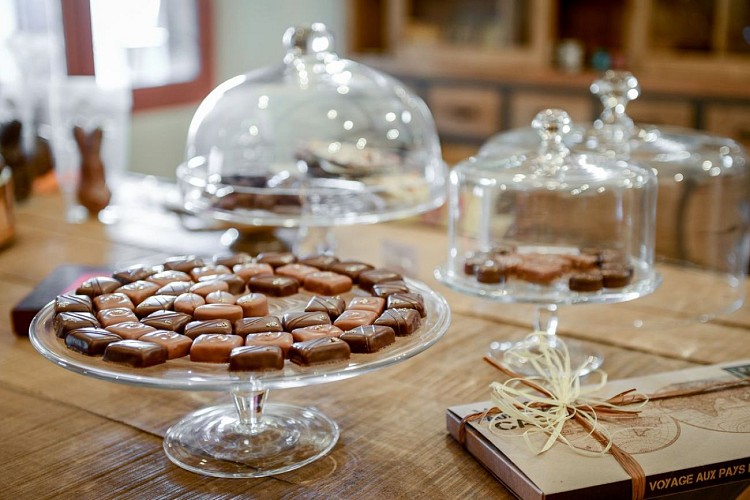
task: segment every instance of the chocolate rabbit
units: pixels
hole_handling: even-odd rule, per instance
[[[81,156],[80,174],[77,195],[79,203],[88,210],[93,217],[108,205],[111,199],[111,192],[106,184],[104,165],[101,158],[101,145],[103,137],[102,128],[98,128],[87,134],[81,127],[75,126],[73,130],[73,134]]]

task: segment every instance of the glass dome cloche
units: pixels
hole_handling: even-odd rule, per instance
[[[700,288],[711,288],[714,294],[694,294],[694,287],[684,287],[685,279],[665,279],[663,286],[650,299],[659,307],[668,307],[680,318],[703,321],[737,310],[745,300],[745,281],[750,253],[750,167],[746,150],[736,141],[697,130],[673,126],[635,123],[626,113],[628,103],[640,96],[641,90],[637,79],[627,71],[608,71],[592,84],[589,90],[600,99],[603,106],[602,114],[592,124],[574,126],[563,139],[566,146],[577,153],[602,155],[609,158],[628,160],[652,169],[658,174],[658,185],[655,246],[657,266],[665,277],[679,268],[680,275]],[[479,155],[513,154],[537,148],[540,142],[538,134],[528,127],[503,132],[492,137],[480,148]],[[650,320],[643,318],[635,321],[634,325],[645,326]],[[670,263],[669,270],[661,267]]]
[[[660,284],[660,276],[654,270],[654,231],[657,179],[652,170],[626,161],[569,151],[562,136],[570,130],[571,122],[567,113],[558,109],[547,109],[538,114],[531,125],[540,138],[538,148],[519,154],[480,155],[461,162],[451,170],[449,186],[449,243],[446,263],[436,270],[436,277],[450,287],[467,294],[504,303],[526,303],[535,305],[534,330],[543,331],[552,342],[557,326],[557,307],[561,305],[618,303],[648,295]],[[577,346],[569,345],[573,364],[585,363],[588,370],[597,368],[603,359],[597,354],[577,350]]]
[[[337,56],[332,36],[323,24],[317,23],[309,27],[288,28],[282,39],[287,52],[281,64],[258,69],[230,79],[216,87],[197,108],[188,132],[185,164],[179,165],[177,174],[186,210],[200,216],[247,225],[293,227],[328,227],[339,224],[371,223],[414,215],[438,207],[444,202],[447,169],[443,161],[434,121],[425,103],[396,79],[365,65]]]

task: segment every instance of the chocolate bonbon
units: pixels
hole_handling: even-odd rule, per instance
[[[150,342],[146,342],[138,340],[123,340],[109,343],[104,351],[103,360],[111,362],[125,364],[135,368],[144,368],[160,364],[166,362],[168,353],[166,347]]]

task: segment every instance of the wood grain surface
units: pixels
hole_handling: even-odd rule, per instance
[[[489,341],[519,338],[530,330],[530,310],[527,306],[502,305],[452,292],[433,279],[432,270],[445,259],[447,242],[444,229],[420,225],[413,221],[336,229],[339,255],[383,265],[404,264],[411,276],[422,280],[449,299],[454,319],[443,340],[411,360],[348,380],[270,393],[270,400],[315,406],[338,423],[342,435],[329,455],[296,471],[260,479],[222,479],[205,477],[182,470],[170,462],[162,450],[162,438],[168,427],[187,413],[212,404],[229,402],[228,394],[147,389],[92,379],[60,368],[38,354],[27,339],[12,335],[8,310],[58,265],[68,263],[116,267],[180,253],[209,254],[228,250],[221,242],[222,230],[186,231],[177,215],[163,208],[157,198],[149,197],[121,212],[121,221],[108,226],[92,220],[75,226],[64,223],[60,196],[38,196],[18,206],[15,243],[0,252],[0,438],[0,498],[324,498],[511,498],[510,494],[448,435],[445,429],[446,407],[489,398],[489,383],[500,378],[495,369],[481,361]],[[750,358],[750,309],[748,305],[726,318],[705,323],[689,322],[675,326],[674,313],[658,304],[639,307],[636,301],[599,311],[582,306],[563,311],[560,332],[601,350],[606,358],[604,368],[612,379],[678,369],[696,364]],[[623,328],[633,317],[647,316],[659,330]]]

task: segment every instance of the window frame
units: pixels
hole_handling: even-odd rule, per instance
[[[199,38],[200,69],[198,74],[193,80],[160,86],[133,89],[133,111],[141,111],[164,107],[196,103],[202,100],[214,87],[214,49],[213,10],[210,0],[194,0],[197,10]],[[68,75],[95,75],[90,4],[89,0],[60,0]]]

